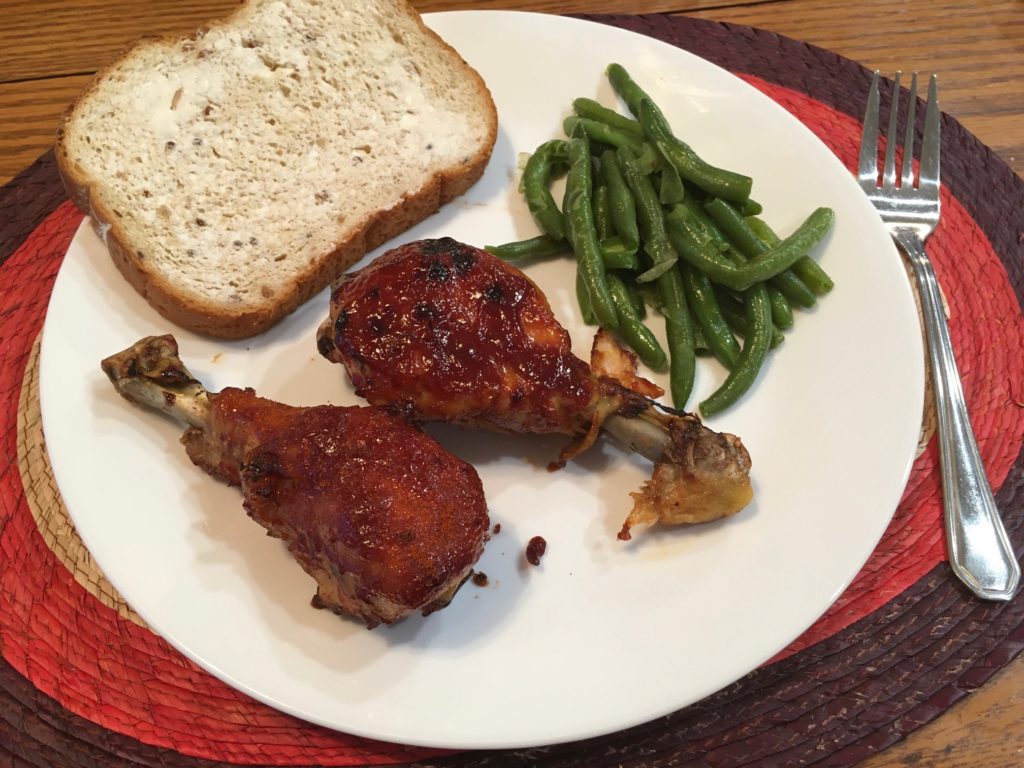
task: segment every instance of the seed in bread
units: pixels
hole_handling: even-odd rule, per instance
[[[90,215],[124,277],[163,315],[187,329],[224,338],[240,338],[262,332],[304,302],[365,253],[434,212],[442,204],[467,190],[482,174],[495,142],[497,113],[483,80],[401,0],[250,0],[231,16],[183,40],[144,40],[98,76],[66,116],[57,141],[58,164],[73,201]]]

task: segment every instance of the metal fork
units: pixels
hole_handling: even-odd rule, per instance
[[[863,125],[858,173],[860,185],[876,208],[894,240],[907,256],[920,295],[936,405],[948,554],[953,571],[974,594],[989,600],[1010,600],[1020,581],[1020,569],[1000,518],[971,427],[936,277],[923,245],[939,222],[940,115],[935,74],[930,77],[917,184],[913,172],[915,109],[917,101],[917,73],[913,74],[904,136],[901,174],[896,177],[896,147],[900,73],[896,72],[881,180],[878,171],[879,73],[874,72]]]

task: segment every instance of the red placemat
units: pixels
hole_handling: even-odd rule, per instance
[[[54,277],[81,217],[65,200],[49,154],[0,190],[0,430],[7,459],[0,472],[0,758],[49,766],[357,765],[411,763],[422,765],[710,765],[846,765],[883,748],[943,711],[1018,654],[1024,635],[1024,601],[1002,604],[977,602],[951,575],[944,561],[936,446],[931,442],[918,460],[894,521],[863,571],[825,616],[772,662],[702,702],[643,726],[584,742],[516,752],[454,754],[376,742],[311,726],[256,703],[191,664],[148,630],[105,581],[74,534],[50,475],[39,421],[36,373],[37,340]],[[1024,239],[1015,214],[1024,208],[1024,183],[954,120],[943,117],[944,217],[928,247],[949,301],[952,334],[981,450],[1015,547],[1021,548],[1024,409],[1020,370],[1024,341]],[[859,120],[870,77],[862,68],[831,53],[754,29],[667,16],[591,17],[684,47],[741,75],[799,117],[851,168],[856,162]]]

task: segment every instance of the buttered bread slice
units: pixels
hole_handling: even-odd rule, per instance
[[[189,330],[224,338],[241,338],[262,332],[320,290],[366,252],[413,225],[468,188],[481,176],[495,143],[497,120],[492,98],[480,76],[422,22],[411,6],[397,0],[250,0],[231,16],[183,40],[144,40],[100,74],[69,111],[59,132],[56,151],[61,172],[73,202],[90,215],[123,276],[164,316]]]

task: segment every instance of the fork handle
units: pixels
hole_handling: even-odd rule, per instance
[[[1021,573],[993,497],[970,422],[936,277],[917,231],[912,228],[897,228],[893,233],[894,238],[907,255],[919,290],[937,409],[941,475],[944,499],[944,513],[949,561],[955,573],[973,593],[984,599],[1009,601],[1017,590]]]

